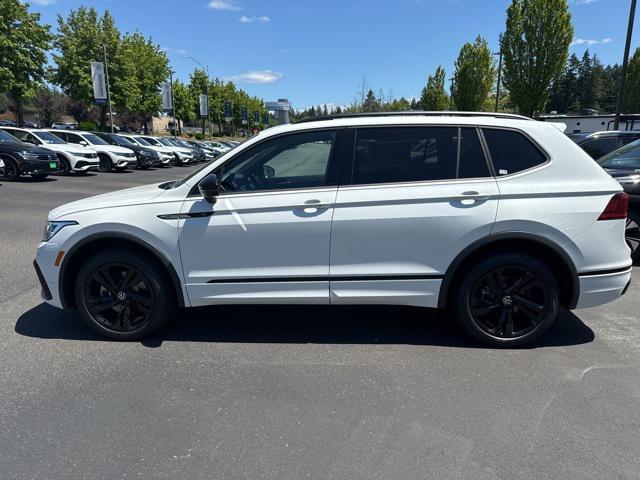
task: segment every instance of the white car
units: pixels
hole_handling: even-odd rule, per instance
[[[51,125],[51,129],[64,130],[77,130],[79,125],[75,122],[55,122]]]
[[[54,306],[77,310],[93,329],[114,339],[134,339],[150,334],[171,317],[173,308],[228,304],[387,304],[451,309],[470,334],[490,345],[513,346],[531,342],[544,333],[555,320],[560,309],[586,308],[610,302],[625,293],[631,277],[630,251],[624,240],[627,199],[620,186],[583,151],[554,126],[513,114],[413,114],[345,117],[270,128],[183,179],[110,193],[67,204],[51,211],[35,263],[45,299]]]
[[[141,138],[133,136],[120,134],[125,137],[132,142],[142,147],[149,148],[155,150],[159,155],[159,162],[161,166],[167,166],[175,160],[175,156],[173,152],[165,147],[161,147],[150,143]]]
[[[82,145],[91,148],[96,151],[99,159],[99,171],[104,172],[112,170],[125,170],[128,166],[137,166],[137,158],[134,151],[125,147],[110,144],[93,133],[82,131],[52,130],[47,131],[58,136],[68,143]]]
[[[150,144],[154,146],[164,148],[169,150],[173,152],[175,159],[175,164],[178,165],[182,164],[186,164],[193,160],[193,152],[191,149],[184,147],[180,147],[170,142],[166,141],[162,138],[149,136],[140,135],[135,138],[140,138],[144,140]]]
[[[215,149],[221,153],[225,153],[231,150],[231,147],[230,147],[219,142],[213,141],[204,141],[201,143],[204,143],[210,147]]]
[[[91,170],[98,170],[99,166],[99,161],[97,152],[93,149],[82,145],[76,145],[68,143],[56,135],[46,130],[11,127],[0,127],[20,140],[24,142],[43,147],[55,152],[60,162],[60,172],[64,174],[72,172],[78,174],[83,174]]]

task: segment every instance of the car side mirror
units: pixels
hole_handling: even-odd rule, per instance
[[[212,173],[206,176],[199,182],[198,187],[199,191],[207,202],[213,205],[216,203],[217,199],[216,197],[219,195],[219,184],[217,175]]]
[[[84,140],[81,140],[79,143],[79,144],[84,146],[88,146],[88,142]]]

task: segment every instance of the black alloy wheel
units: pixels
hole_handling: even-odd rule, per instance
[[[640,262],[640,215],[635,212],[629,211],[628,217],[626,222],[625,235],[625,239],[627,244],[631,250],[631,257],[634,263]]]
[[[59,164],[59,175],[66,175],[70,173],[71,171],[71,166],[69,161],[63,155],[59,154],[58,156]]]
[[[78,272],[75,289],[76,303],[82,316],[93,329],[110,338],[128,340],[141,338],[160,328],[167,320],[173,311],[175,303],[172,285],[165,272],[154,259],[142,252],[130,252],[122,250],[107,250],[96,255],[85,262]]]
[[[558,313],[559,293],[555,277],[544,264],[528,256],[515,254],[505,254],[486,259],[473,267],[461,284],[458,292],[456,306],[458,317],[469,333],[485,343],[496,346],[516,346],[531,342],[544,333],[554,321]]]
[[[19,168],[16,162],[12,159],[7,157],[3,157],[2,160],[4,164],[2,177],[6,180],[15,180],[19,178],[20,174]]]
[[[99,157],[99,163],[98,170],[101,172],[107,172],[111,170],[113,166],[113,164],[111,160],[108,156],[104,154],[100,154]]]

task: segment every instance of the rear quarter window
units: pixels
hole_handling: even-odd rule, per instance
[[[485,128],[482,130],[486,141],[496,174],[500,176],[517,173],[543,164],[548,160],[536,145],[523,134],[519,132],[511,130],[495,129]]]

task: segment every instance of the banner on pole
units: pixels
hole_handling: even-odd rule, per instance
[[[253,114],[253,122],[256,126],[257,125],[260,123],[260,114],[258,111],[254,111]]]
[[[233,118],[233,109],[232,102],[228,101],[227,100],[224,104],[224,113],[225,119],[227,122],[231,122]]]
[[[205,94],[200,94],[199,96],[199,100],[200,116],[203,117],[208,117],[208,96]]]
[[[248,107],[246,106],[242,106],[241,109],[241,116],[243,126],[248,124]]]
[[[263,116],[263,123],[265,127],[268,127],[269,125],[269,116],[268,112],[265,112]]]
[[[173,108],[172,104],[172,100],[171,83],[164,83],[161,85],[162,107],[164,112],[167,113],[171,112]]]
[[[92,79],[93,86],[94,98],[94,102],[97,104],[105,104],[107,101],[107,92],[104,68],[104,64],[101,62],[90,62]]]

